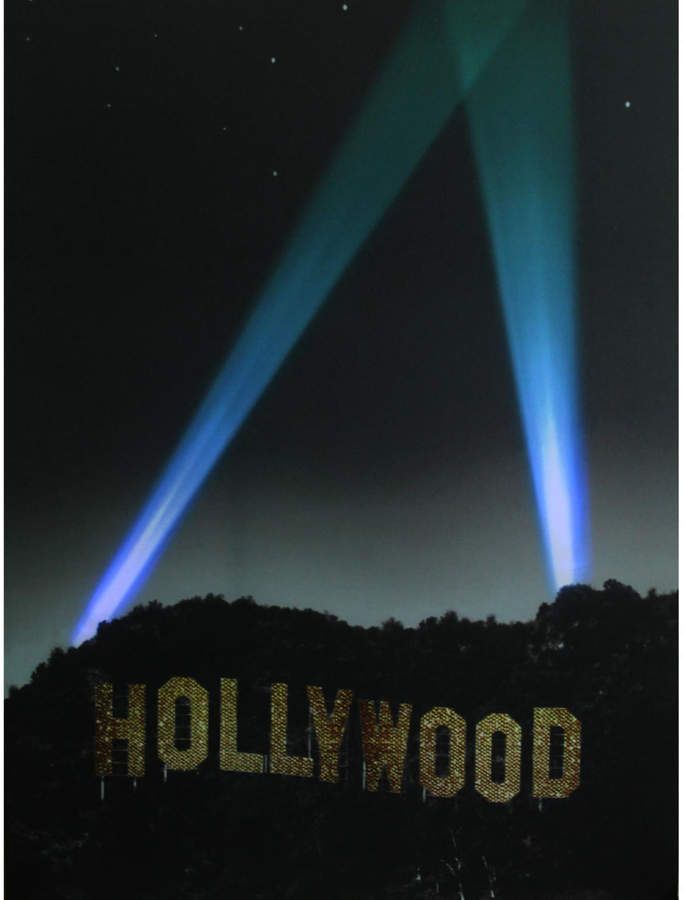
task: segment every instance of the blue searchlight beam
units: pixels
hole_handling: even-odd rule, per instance
[[[535,0],[518,20],[467,98],[466,106],[492,247],[550,583],[553,588],[589,577],[588,507],[578,389],[575,233],[575,186],[568,10],[567,0]],[[464,81],[471,79],[475,60],[472,53],[492,28],[491,5],[483,2],[481,22],[464,20],[460,6],[446,7],[447,26]],[[509,4],[503,0],[496,5],[503,11]]]
[[[103,576],[71,636],[76,645],[94,634],[99,621],[110,618],[140,588],[191,500],[328,294],[382,217],[485,64],[525,6],[525,0],[511,0],[493,28],[489,28],[472,55],[469,73],[460,76],[443,25],[445,10],[454,0],[420,0],[345,140],[305,210],[277,266],[264,287],[253,312],[208,393],[173,454],[137,520]],[[467,18],[475,15],[481,0],[455,0]]]

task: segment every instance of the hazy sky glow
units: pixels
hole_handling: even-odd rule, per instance
[[[560,1],[542,6],[533,3],[504,42],[467,100],[468,118],[491,238],[501,300],[551,589],[591,577],[588,503],[577,358],[576,186],[569,25],[569,4]],[[467,58],[472,36],[464,34],[458,17],[450,29],[456,59]]]

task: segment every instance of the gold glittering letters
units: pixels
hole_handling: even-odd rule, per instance
[[[260,754],[238,751],[237,746],[238,725],[237,710],[238,685],[235,679],[222,678],[220,682],[221,696],[220,745],[220,768],[226,770],[247,773],[261,773],[263,769],[263,758]]]
[[[348,721],[353,695],[352,691],[344,689],[338,690],[334,702],[332,713],[327,714],[323,689],[318,686],[307,686],[307,693],[312,716],[313,724],[320,753],[320,780],[335,783],[339,781],[339,753],[346,725]]]
[[[112,775],[112,749],[114,739],[126,740],[128,744],[128,776],[143,777],[145,770],[145,685],[133,684],[128,686],[128,716],[124,718],[114,717],[112,708],[113,702],[113,687],[111,683],[102,683],[95,686],[95,767],[97,775]]]
[[[521,729],[518,723],[506,714],[496,713],[487,716],[477,723],[475,745],[475,786],[479,793],[493,803],[504,803],[512,799],[520,791],[521,743]],[[492,759],[493,737],[497,732],[505,736],[505,775],[503,781],[494,781],[492,777]]]
[[[208,751],[208,693],[195,679],[188,677],[172,677],[159,689],[158,700],[158,755],[170,770],[195,770],[206,758]],[[176,722],[177,718],[177,701],[185,698],[189,703],[189,747],[182,749],[177,748]]]
[[[382,771],[386,770],[391,793],[401,793],[412,708],[410,704],[400,703],[397,725],[393,723],[391,710],[388,702],[381,699],[379,721],[376,717],[375,702],[370,700],[359,700],[364,761],[367,768],[366,789],[377,792]]]
[[[238,681],[232,677],[219,679],[218,761],[221,771],[257,774],[269,771],[275,775],[314,777],[313,736],[318,746],[318,776],[321,782],[334,784],[340,782],[340,769],[359,757],[347,744],[357,733],[350,716],[354,693],[349,689],[337,690],[330,709],[323,686],[307,685],[308,728],[302,706],[288,707],[288,685],[279,681],[270,688],[270,755],[238,750]],[[390,793],[401,794],[408,758],[411,784],[416,775],[424,797],[453,798],[465,785],[467,728],[464,718],[448,706],[436,706],[421,715],[417,734],[411,732],[413,705],[401,702],[393,713],[389,700],[359,700],[362,787],[376,793],[386,783]],[[124,693],[115,693],[112,683],[104,682],[95,687],[95,772],[100,777],[123,774],[136,778],[145,775],[146,686],[142,684],[129,684]],[[194,771],[207,758],[209,746],[209,694],[193,677],[172,677],[158,690],[157,750],[166,770]],[[569,797],[580,786],[581,722],[564,707],[534,708],[531,740],[532,762],[532,797],[561,799]],[[491,713],[476,723],[474,739],[474,788],[488,801],[499,804],[510,802],[521,790],[522,728],[508,713]],[[288,752],[288,721],[290,717],[290,751],[307,742],[306,756]]]
[[[581,722],[566,709],[560,707],[534,708],[533,745],[533,796],[540,798],[566,798],[579,787],[580,779]],[[562,774],[552,777],[551,770],[551,733],[554,728],[562,731]]]
[[[313,759],[309,757],[292,756],[287,754],[287,723],[288,685],[283,683],[274,683],[271,689],[271,771],[275,774],[304,777],[313,777]]]
[[[436,707],[423,715],[420,722],[420,783],[431,795],[439,797],[452,797],[464,786],[466,726],[464,719],[449,707]],[[449,731],[449,764],[447,774],[437,775],[436,768],[437,730],[441,727]]]

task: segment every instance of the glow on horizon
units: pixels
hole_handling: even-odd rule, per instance
[[[553,589],[590,577],[590,559],[587,491],[579,400],[577,346],[575,173],[571,69],[569,43],[569,6],[566,0],[534,0],[511,31],[468,96],[466,106],[491,243],[550,584]],[[465,79],[471,76],[472,49],[491,27],[490,9],[480,20],[464,21],[457,4],[447,9],[447,22],[453,48]],[[505,9],[508,0],[498,0],[497,9]]]
[[[98,584],[71,637],[76,645],[94,634],[99,622],[114,615],[141,587],[194,496],[329,293],[382,218],[426,152],[525,6],[525,0],[509,0],[504,13],[478,44],[467,77],[459,77],[442,21],[450,0],[419,0],[375,84],[371,89],[351,129],[306,208],[240,336],[154,488],[139,517]],[[460,6],[469,16],[476,15],[481,0],[462,0]]]

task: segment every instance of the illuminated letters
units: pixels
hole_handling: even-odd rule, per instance
[[[238,685],[235,679],[222,678],[220,682],[221,698],[220,743],[220,769],[246,773],[261,773],[263,769],[263,757],[259,754],[238,751],[237,746],[238,725],[237,716],[237,705]]]
[[[158,752],[160,760],[171,770],[194,770],[206,759],[208,751],[208,693],[195,679],[187,677],[172,677],[159,689],[158,700]],[[177,712],[176,701],[185,698],[189,703],[189,747],[180,750],[176,745],[176,724]]]
[[[465,774],[465,758],[466,724],[463,718],[448,707],[436,707],[423,715],[420,722],[420,783],[431,795],[439,797],[452,797],[463,787]],[[437,775],[436,768],[437,730],[441,727],[449,730],[449,766],[447,775]]]
[[[366,790],[377,792],[382,771],[386,770],[391,793],[401,793],[412,706],[405,703],[400,704],[397,725],[393,723],[390,707],[388,702],[381,699],[379,721],[376,717],[375,702],[370,700],[359,700],[362,734],[363,753],[367,769]]]
[[[423,797],[452,798],[464,788],[466,772],[466,720],[449,706],[436,706],[421,715],[417,732],[411,732],[413,705],[400,702],[395,717],[389,700],[359,699],[362,778],[364,790],[378,793],[384,772],[390,793],[401,794],[409,749],[412,763],[416,759],[418,782],[424,791]],[[209,694],[193,677],[172,677],[158,691],[157,755],[167,770],[187,771],[196,769],[207,758],[209,745]],[[531,739],[524,752],[531,753],[533,798],[567,799],[580,786],[581,722],[564,707],[534,708]],[[97,776],[122,775],[136,778],[145,775],[146,725],[145,684],[127,685],[127,715],[115,715],[113,684],[103,682],[95,687],[95,769]],[[487,800],[497,804],[510,802],[521,790],[522,728],[508,713],[491,713],[476,723],[474,739],[474,788]],[[356,733],[349,723],[354,691],[339,688],[329,710],[323,686],[308,685],[309,735],[315,735],[319,753],[318,779],[331,785],[340,781],[340,758],[344,738]],[[260,774],[266,771],[263,754],[238,750],[238,681],[232,677],[219,679],[218,764],[226,772]],[[308,756],[288,753],[288,684],[279,682],[271,686],[270,713],[270,770],[273,774],[311,778],[315,773],[310,741]],[[360,757],[356,752],[347,750],[346,763]]]
[[[534,708],[533,745],[533,796],[541,798],[565,798],[578,788],[580,781],[580,765],[581,723],[565,707]],[[551,731],[554,727],[562,730],[563,738],[562,751],[562,775],[551,778]]]
[[[521,729],[518,723],[506,714],[495,713],[487,716],[476,725],[475,754],[475,786],[477,791],[488,800],[495,803],[509,802],[520,790],[521,748]],[[492,777],[492,752],[493,738],[496,733],[502,733],[505,738],[505,773],[504,780],[500,782],[494,781]]]
[[[287,754],[287,710],[288,688],[287,684],[281,683],[274,683],[271,689],[271,771],[275,774],[304,777],[313,777],[313,759],[309,757],[292,756]]]
[[[338,690],[330,717],[327,713],[323,689],[318,686],[307,686],[307,692],[317,741],[320,753],[320,780],[335,783],[339,781],[339,753],[345,729],[348,721],[353,695],[352,691],[345,689]]]
[[[113,687],[111,683],[97,684],[95,690],[95,773],[102,776],[112,774],[112,751],[114,738],[128,741],[128,775],[136,777],[144,776],[145,769],[145,685],[133,684],[128,686],[128,717],[122,718],[113,716]]]

